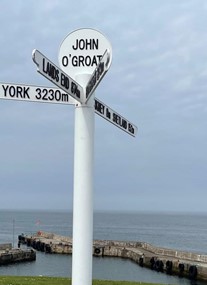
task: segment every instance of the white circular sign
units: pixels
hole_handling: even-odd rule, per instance
[[[93,29],[84,28],[80,29],[74,31],[67,36],[63,41],[60,46],[58,59],[60,68],[66,73],[70,76],[75,79],[75,76],[79,74],[92,74],[96,67],[106,50],[110,51],[110,61],[108,67],[110,66],[112,58],[112,48],[110,43],[104,35],[98,31]]]

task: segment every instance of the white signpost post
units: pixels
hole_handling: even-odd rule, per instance
[[[68,35],[61,44],[59,54],[59,63],[61,68],[81,85],[85,88],[85,104],[77,104],[75,111],[75,139],[74,162],[74,176],[73,211],[73,244],[72,267],[72,285],[92,285],[92,259],[93,237],[93,163],[94,141],[94,92],[99,83],[110,67],[112,59],[112,50],[111,45],[107,39],[98,31],[91,29],[79,29]],[[136,127],[132,130],[127,121],[122,124],[121,117],[116,117],[116,113],[113,112],[113,118],[111,118],[112,112],[99,101],[95,99],[95,108],[98,112],[98,114],[109,120],[125,130],[127,129],[129,133],[135,135],[136,131]]]
[[[85,104],[76,104],[75,113],[75,131],[74,154],[74,181],[73,204],[73,243],[72,266],[72,285],[92,285],[92,279],[93,231],[93,175],[94,145],[94,90],[109,68],[112,60],[112,49],[110,44],[106,38],[98,31],[91,29],[79,29],[68,35],[63,41],[60,47],[59,56],[59,64],[62,69],[79,83],[85,90]]]
[[[60,68],[53,63],[38,50],[34,50],[32,56],[34,62],[37,66],[37,71],[57,86],[58,88],[6,83],[0,83],[0,99],[16,100],[23,101],[69,104],[75,105],[75,125],[74,148],[74,178],[73,201],[73,243],[72,266],[72,285],[92,285],[92,279],[93,221],[93,170],[94,148],[94,112],[129,134],[135,137],[137,132],[137,127],[95,97],[94,91],[110,67],[112,59],[112,50],[111,45],[104,35],[93,29],[79,29],[68,35],[63,41],[60,47],[59,54],[59,62]]]

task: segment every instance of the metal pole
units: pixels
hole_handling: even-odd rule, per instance
[[[74,179],[73,202],[73,240],[72,263],[72,285],[92,285],[92,259],[93,237],[93,177],[94,143],[94,93],[86,104],[86,105],[77,103],[75,110],[75,114],[74,159]],[[76,79],[83,87],[88,82],[90,75],[86,74],[81,74]]]
[[[14,247],[14,241],[15,227],[15,219],[13,219],[13,249]]]

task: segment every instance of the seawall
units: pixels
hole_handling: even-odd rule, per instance
[[[31,261],[37,260],[36,259],[36,252],[32,249],[26,249],[12,248],[12,244],[8,243],[6,244],[0,244],[0,265],[4,265],[18,262]]]
[[[140,266],[168,274],[179,275],[177,276],[193,279],[207,280],[207,255],[198,254],[189,252],[157,247],[145,242],[139,242],[133,241],[129,242],[123,241],[99,240],[94,240],[93,247],[93,252],[94,256],[101,257],[107,256],[112,257],[126,258],[131,260]],[[31,236],[23,235],[19,235],[19,242],[38,250],[48,253],[67,254],[72,254],[72,238],[39,231],[35,234]]]

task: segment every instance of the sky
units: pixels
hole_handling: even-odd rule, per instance
[[[22,1],[0,0],[0,83],[9,83],[54,87],[52,83],[37,72],[36,66],[32,60],[32,52],[35,48],[39,50],[58,66],[59,45],[68,34],[79,28],[93,28],[103,33],[112,46],[112,63],[107,73],[97,88],[95,96],[138,127],[138,135],[134,138],[95,114],[94,159],[94,211],[149,211],[206,212],[207,190],[207,153],[206,149],[207,131],[207,0],[132,0],[128,1],[108,0],[70,1],[66,0]],[[0,184],[0,209],[35,209],[72,210],[73,204],[74,115],[75,107],[71,105],[50,104],[23,102],[12,100],[0,100],[0,155],[1,159]]]

